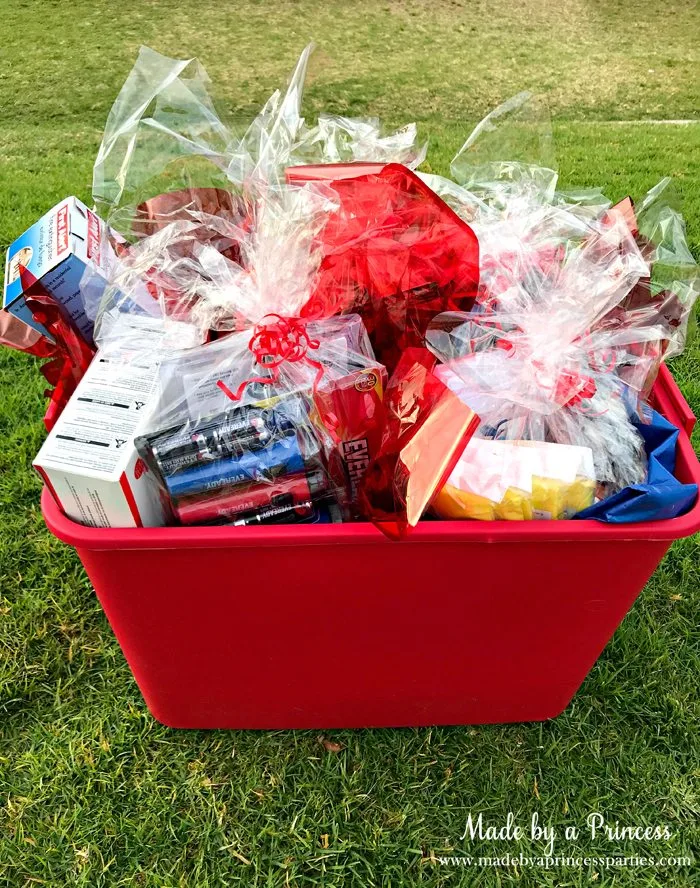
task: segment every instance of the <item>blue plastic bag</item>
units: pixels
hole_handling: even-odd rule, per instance
[[[627,487],[575,515],[575,519],[594,519],[610,523],[626,523],[674,518],[688,510],[694,503],[698,494],[698,484],[682,484],[674,476],[676,457],[676,446],[679,430],[657,412],[650,409],[651,423],[642,422],[636,417],[632,417],[644,441],[648,460],[648,479],[646,483]]]

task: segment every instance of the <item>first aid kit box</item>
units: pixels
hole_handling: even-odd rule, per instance
[[[34,460],[33,464],[64,514],[84,525],[94,527],[147,527],[163,524],[163,510],[157,485],[135,449],[134,440],[155,406],[159,363],[156,355],[149,361],[142,354],[128,361],[122,356],[99,350]]]
[[[106,242],[103,237],[104,223],[76,197],[68,197],[47,213],[12,243],[7,252],[3,308],[48,338],[48,331],[36,321],[25,301],[26,288],[37,282],[49,293],[89,344],[93,345],[93,323],[86,312],[80,283],[89,264],[97,273],[98,280],[108,261]]]

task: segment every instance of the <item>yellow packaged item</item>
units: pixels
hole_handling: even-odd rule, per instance
[[[496,440],[472,438],[453,472],[433,504],[434,512],[443,519],[509,520],[556,520],[570,517],[593,503],[596,485],[591,448],[545,442]]]

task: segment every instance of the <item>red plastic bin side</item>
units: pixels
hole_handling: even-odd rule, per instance
[[[391,542],[371,525],[101,529],[83,527],[62,516],[46,489],[41,502],[47,525],[56,536],[76,548],[152,714],[168,726],[192,728],[314,728],[484,723],[541,720],[558,715],[567,705],[673,540],[700,530],[700,504],[678,519],[630,525],[605,525],[592,521],[528,522],[423,522],[407,542]],[[675,423],[687,429],[684,400],[664,367],[653,392],[657,408]],[[681,481],[700,483],[700,466],[685,432],[680,433],[677,454],[677,475]]]

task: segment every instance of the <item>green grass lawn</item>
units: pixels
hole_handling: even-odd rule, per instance
[[[158,725],[148,713],[76,556],[48,535],[38,508],[40,485],[29,465],[42,440],[43,386],[34,361],[5,350],[0,355],[0,787],[0,884],[14,886],[450,886],[697,885],[700,878],[698,692],[700,659],[697,614],[700,567],[697,539],[675,544],[567,711],[550,724],[333,732],[328,750],[316,732],[175,732]],[[90,199],[91,166],[109,108],[143,42],[170,55],[202,58],[226,115],[244,120],[281,81],[310,37],[320,45],[306,98],[309,117],[321,109],[357,115],[375,114],[397,123],[416,119],[431,139],[428,167],[441,173],[480,115],[526,86],[548,95],[563,184],[604,185],[610,197],[640,196],[663,175],[673,174],[683,197],[692,249],[700,249],[700,126],[643,122],[697,118],[700,105],[700,11],[696,4],[588,0],[497,2],[254,2],[23,2],[0,1],[0,247],[8,243],[65,194]],[[683,868],[463,870],[434,862],[442,854],[540,853],[543,845],[459,842],[469,810],[499,824],[511,810],[522,823],[534,813],[560,831],[597,811],[625,825],[669,825],[670,841],[607,842],[587,835],[556,847],[562,855],[696,855],[697,863]],[[695,412],[700,412],[700,349],[691,346],[672,368]],[[332,694],[332,678],[319,671],[319,681]]]

